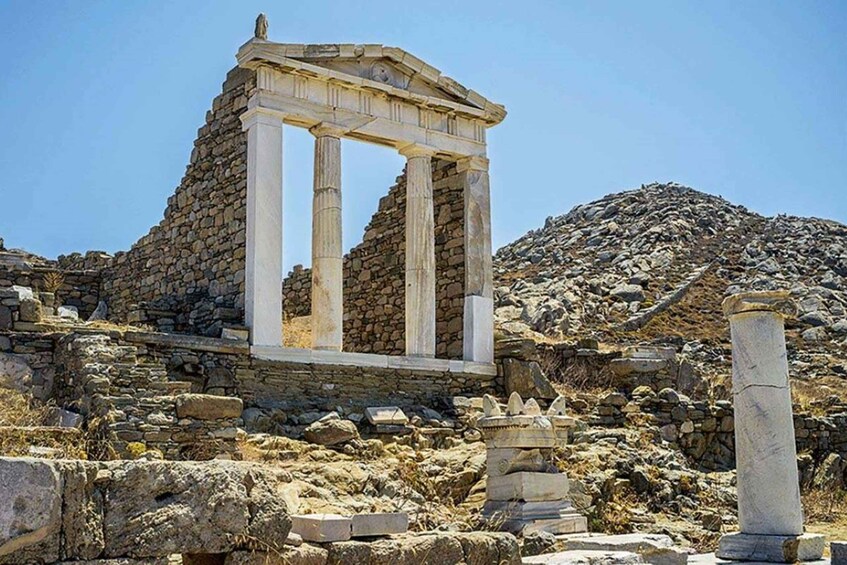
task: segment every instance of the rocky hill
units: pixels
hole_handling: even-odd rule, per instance
[[[544,225],[499,250],[495,255],[496,319],[506,333],[534,332],[551,338],[595,336],[624,341],[677,337],[685,340],[726,341],[728,326],[720,311],[721,300],[728,294],[744,289],[789,289],[798,304],[797,316],[786,324],[802,349],[843,350],[847,333],[845,281],[847,276],[847,227],[834,221],[786,216],[765,217],[722,199],[675,183],[654,183],[575,207],[565,215],[548,218]]]

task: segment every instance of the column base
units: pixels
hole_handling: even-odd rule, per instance
[[[541,502],[501,501],[487,501],[482,510],[482,516],[489,524],[493,525],[499,530],[519,534],[525,534],[536,531],[542,531],[552,533],[557,535],[562,534],[581,533],[587,531],[587,518],[579,513],[569,501]]]
[[[739,532],[724,535],[720,540],[719,547],[715,554],[718,558],[726,560],[749,561],[780,563],[793,563],[799,561],[812,561],[820,559],[823,554],[825,543],[824,535],[814,534],[807,534],[784,536],[774,535],[750,534]]]

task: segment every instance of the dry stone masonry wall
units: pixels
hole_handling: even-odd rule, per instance
[[[127,252],[117,254],[104,275],[103,294],[110,305],[112,319],[149,324],[162,330],[215,335],[226,325],[239,325],[243,322],[246,210],[246,140],[239,117],[246,109],[248,99],[255,88],[255,75],[252,71],[236,68],[229,72],[221,95],[216,97],[197,138],[186,173],[175,194],[169,198],[163,220]]]

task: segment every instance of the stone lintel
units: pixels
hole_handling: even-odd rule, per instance
[[[738,314],[750,312],[771,312],[783,315],[788,315],[794,312],[794,305],[791,299],[788,291],[751,291],[734,294],[728,297],[722,302],[722,308],[725,316],[730,317]]]

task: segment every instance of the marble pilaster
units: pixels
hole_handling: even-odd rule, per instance
[[[400,153],[407,158],[407,167],[405,277],[405,343],[407,356],[434,357],[435,353],[436,311],[433,191],[431,163],[434,150],[424,145],[412,144],[401,149]]]
[[[245,321],[250,330],[250,340],[253,345],[280,346],[282,342],[282,178],[283,113],[259,107],[253,107],[241,115],[242,127],[247,133],[247,219],[245,282]]]
[[[315,137],[313,211],[312,226],[312,258],[311,315],[312,349],[341,351],[342,347],[343,289],[342,211],[341,180],[341,138],[344,129],[328,124],[320,124],[310,129]]]
[[[483,157],[468,157],[457,162],[457,169],[461,176],[464,191],[464,229],[465,283],[463,341],[463,358],[470,361],[494,363],[493,283],[489,176],[488,169],[488,160]]]

